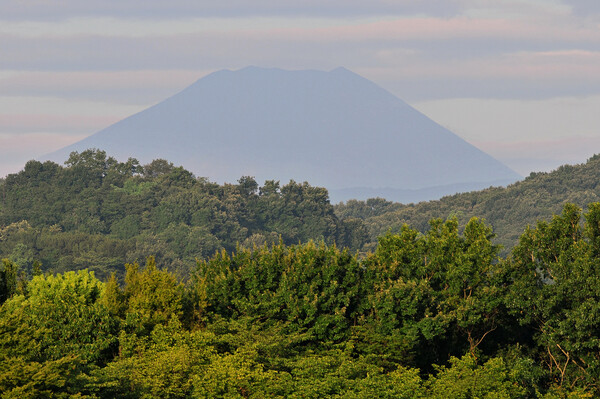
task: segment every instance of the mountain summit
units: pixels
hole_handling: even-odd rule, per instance
[[[48,155],[48,160],[65,161],[71,151],[99,148],[118,158],[134,157],[144,162],[163,157],[197,174],[219,182],[234,182],[244,175],[255,176],[259,183],[268,180],[279,180],[285,184],[291,179],[329,188],[336,201],[356,197],[379,196],[394,200],[411,193],[427,193],[429,197],[513,182],[520,178],[515,172],[430,119],[376,84],[344,68],[338,68],[329,72],[310,70],[294,71],[249,67],[236,71],[222,70],[204,77],[179,93],[143,111],[122,120],[74,144]]]

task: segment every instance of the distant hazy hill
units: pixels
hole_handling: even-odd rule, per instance
[[[520,177],[504,165],[434,122],[379,86],[343,68],[330,71],[290,71],[250,67],[235,71],[223,70],[206,76],[173,97],[113,125],[79,142],[51,154],[46,158],[59,162],[65,161],[71,151],[98,148],[123,160],[131,156],[145,163],[160,157],[181,165],[197,174],[218,182],[234,182],[242,175],[254,176],[259,183],[269,179],[281,180],[282,184],[292,179],[326,187],[332,192],[332,201],[380,196],[399,201],[410,201],[441,196],[466,188],[470,190],[514,182]]]
[[[450,215],[456,215],[462,225],[474,216],[483,218],[492,225],[497,236],[496,242],[503,244],[507,250],[512,248],[517,242],[527,225],[534,225],[539,220],[550,220],[553,214],[560,214],[565,203],[574,203],[583,208],[592,202],[600,201],[600,155],[595,155],[584,164],[562,166],[554,171],[547,173],[533,173],[524,180],[503,188],[492,188],[444,197],[439,200],[407,205],[393,203],[380,199],[371,199],[367,201],[351,201],[335,206],[336,214],[341,218],[361,218],[369,229],[372,241],[388,230],[399,231],[403,224],[407,224],[422,231],[428,230],[428,221],[433,218],[446,218]]]

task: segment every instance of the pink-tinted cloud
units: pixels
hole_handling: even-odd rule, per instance
[[[45,133],[22,133],[20,134],[0,134],[0,148],[2,148],[2,155],[0,158],[0,178],[12,173],[21,171],[26,162],[38,155],[44,154],[64,147],[84,138],[86,135],[53,134]]]
[[[166,17],[215,16],[228,17],[251,16],[289,16],[299,15],[318,16],[379,15],[384,14],[425,12],[436,15],[450,15],[458,11],[457,0],[429,0],[425,2],[410,0],[371,0],[367,2],[360,0],[329,0],[325,2],[317,0],[255,0],[251,2],[244,0],[201,1],[193,0],[155,0],[108,2],[104,0],[28,0],[26,5],[19,2],[5,1],[0,3],[0,16],[11,19],[32,19],[42,20],[83,16],[143,17],[156,19]]]
[[[374,22],[312,29],[308,28],[273,29],[247,31],[242,33],[251,37],[259,38],[269,34],[273,38],[303,40],[345,41],[352,40],[419,41],[438,40],[446,41],[454,39],[471,39],[476,40],[495,39],[535,41],[547,41],[558,40],[562,42],[570,41],[587,42],[600,42],[600,30],[595,26],[590,27],[582,26],[573,21],[556,25],[548,25],[548,20],[529,20],[500,18],[496,19],[460,17],[448,18],[420,17],[414,17]]]
[[[414,20],[387,21],[372,24],[322,29],[294,29],[197,34],[158,38],[71,38],[58,41],[50,39],[19,39],[4,48],[0,66],[9,69],[32,68],[65,69],[114,68],[118,65],[124,69],[153,68],[157,69],[184,68],[188,70],[198,68],[200,76],[210,65],[219,65],[235,68],[251,64],[285,66],[296,65],[324,69],[341,65],[361,71],[376,71],[380,77],[386,70],[396,77],[400,76],[449,78],[467,76],[477,79],[490,77],[567,78],[598,80],[599,52],[572,47],[568,35],[548,27],[524,25],[520,22],[472,20],[461,18],[450,20],[427,18]],[[537,52],[529,50],[503,52],[497,51],[468,51],[469,56],[437,53],[431,42],[446,42],[453,47],[452,38],[480,42],[492,38],[529,41],[532,35],[538,41],[566,41],[558,50]],[[71,81],[66,73],[63,79],[65,90],[87,84],[100,90],[121,85],[135,89],[152,80],[151,85],[181,87],[182,81],[188,81],[194,73],[173,74],[179,78],[169,80],[152,79],[150,71],[140,73],[137,79],[134,74],[106,75],[95,82],[93,76],[75,72]],[[0,84],[10,90],[20,87],[24,88],[53,86],[42,75],[34,76],[33,83],[27,83],[25,78],[16,78]],[[600,30],[582,35],[588,41],[596,40],[600,46]],[[524,29],[536,33],[527,36]],[[468,47],[468,43],[459,43]]]
[[[167,97],[186,87],[212,71],[208,70],[136,70],[132,71],[26,71],[14,72],[4,79],[0,78],[0,93],[5,96],[51,96],[55,97],[103,100],[115,103],[133,103],[145,105],[150,105]]]
[[[500,78],[511,79],[552,80],[556,81],[560,80],[596,82],[600,82],[600,52],[574,49],[566,50],[537,52],[533,51],[525,51],[513,53],[485,55],[469,58],[450,59],[444,62],[434,63],[418,52],[403,51],[388,53],[384,51],[377,54],[385,66],[357,68],[357,71],[384,79],[392,79],[396,76],[419,78],[433,77],[450,79],[457,78],[484,79],[496,79]]]
[[[0,132],[37,132],[41,131],[48,132],[79,132],[84,131],[90,134],[122,119],[122,117],[116,116],[94,116],[72,115],[34,114],[0,114]]]
[[[134,71],[74,71],[64,72],[42,71],[22,71],[13,74],[8,78],[0,79],[0,92],[5,93],[9,91],[36,88],[40,90],[50,90],[54,92],[64,90],[98,90],[102,89],[111,90],[132,90],[150,87],[161,89],[168,88],[178,85],[184,87],[213,71],[181,70],[136,70]]]
[[[36,153],[41,153],[50,152],[78,141],[88,136],[84,134],[77,135],[65,134],[39,133],[24,133],[22,134],[0,134],[0,146],[3,150],[3,156],[11,154],[26,154],[30,157]]]

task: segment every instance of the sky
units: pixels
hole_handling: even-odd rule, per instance
[[[368,78],[524,176],[533,171],[548,171],[566,163],[583,163],[600,149],[600,0],[270,0],[168,0],[3,0],[0,4],[0,176],[19,171],[27,161],[80,140],[117,121],[169,97],[211,72],[248,66],[328,70],[342,66]]]

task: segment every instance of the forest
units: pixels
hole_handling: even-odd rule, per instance
[[[444,216],[429,218],[427,226],[405,224],[383,232],[373,244],[370,218],[427,206],[390,204],[379,199],[331,206],[326,190],[306,184],[267,182],[261,187],[250,177],[242,177],[236,185],[215,185],[161,159],[144,166],[132,159],[122,164],[98,150],[72,154],[65,167],[31,160],[21,172],[0,181],[0,396],[4,398],[374,398],[588,398],[600,396],[600,203],[562,203],[559,212],[523,227],[513,246],[502,248],[489,221],[451,209]],[[555,173],[571,173],[599,162],[594,157],[587,164],[525,179],[524,191]],[[480,199],[470,206],[476,207],[499,190],[491,190],[461,196]],[[431,205],[443,211],[447,198]]]
[[[600,155],[595,155],[585,163],[577,165],[564,165],[553,171],[532,173],[523,180],[505,187],[490,187],[484,190],[457,194],[432,201],[426,201],[414,204],[405,204],[395,203],[379,198],[373,198],[366,201],[351,200],[334,206],[336,215],[342,220],[353,218],[361,219],[368,230],[368,248],[374,249],[378,237],[388,231],[399,232],[405,223],[423,232],[427,231],[431,218],[445,218],[451,215],[456,216],[462,227],[472,216],[483,218],[493,227],[496,234],[495,242],[503,246],[502,254],[506,255],[518,242],[520,236],[528,225],[535,225],[537,220],[549,220],[553,214],[560,213],[565,204],[572,203],[584,208],[590,203],[600,201]]]
[[[241,177],[236,184],[220,184],[213,183],[165,160],[156,160],[146,166],[133,159],[121,163],[97,149],[71,154],[64,167],[52,162],[29,161],[21,172],[7,176],[0,184],[0,254],[19,264],[24,271],[31,273],[35,261],[39,262],[42,271],[62,272],[87,268],[104,280],[114,271],[122,280],[125,263],[144,262],[148,255],[154,255],[159,264],[183,278],[195,266],[197,258],[204,259],[223,249],[233,252],[238,246],[250,248],[275,243],[296,244],[313,240],[358,250],[369,240],[366,227],[359,218],[337,218],[326,189],[292,181],[282,185],[276,181],[267,181],[261,186],[251,177]]]

